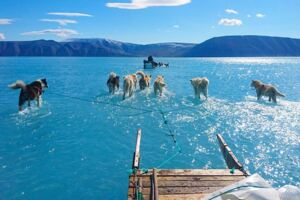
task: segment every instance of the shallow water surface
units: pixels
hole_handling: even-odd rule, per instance
[[[170,63],[170,68],[162,68],[145,71],[155,77],[159,74],[164,75],[167,89],[162,97],[156,99],[152,89],[143,91],[137,90],[132,98],[122,101],[122,90],[113,96],[108,94],[106,84],[107,76],[112,70],[121,76],[141,70],[142,58],[0,58],[0,192],[0,199],[65,199],[125,199],[127,194],[128,176],[133,154],[137,129],[142,127],[141,168],[161,167],[166,168],[226,168],[215,137],[218,132],[222,135],[240,160],[252,174],[257,172],[276,187],[288,184],[300,186],[300,58],[162,58],[158,60]],[[43,107],[39,109],[34,106],[19,113],[16,108],[19,92],[8,89],[7,85],[18,79],[28,82],[46,76],[50,88],[43,94]],[[274,84],[287,97],[278,99],[278,104],[269,103],[266,99],[257,103],[255,96],[255,91],[250,87],[251,79],[259,79],[265,82]],[[209,100],[195,100],[189,80],[196,76],[206,76],[210,80],[209,91]],[[168,162],[163,162],[179,151],[169,134],[175,133],[181,153]],[[164,113],[165,124],[161,113]]]

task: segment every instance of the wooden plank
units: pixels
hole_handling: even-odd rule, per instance
[[[206,194],[211,193],[224,187],[216,187],[210,186],[212,187],[158,187],[158,190],[159,196],[164,195],[183,194]],[[143,195],[151,195],[151,188],[145,188],[144,186],[143,191]],[[129,188],[128,192],[128,196],[133,196],[134,198],[134,188]]]
[[[201,200],[208,194],[179,194],[175,195],[160,195],[160,196],[159,200]],[[150,200],[150,195],[143,195],[143,200]],[[130,197],[128,197],[128,200],[134,200],[134,198]]]
[[[138,178],[139,190],[139,192],[142,192],[143,186],[143,178],[139,177],[141,178]]]
[[[152,200],[158,200],[159,198],[158,182],[157,179],[157,170],[155,169],[153,169],[153,173],[151,183],[149,181],[149,188],[151,185],[151,194]]]
[[[178,195],[162,195],[160,196],[160,200],[201,200],[208,194],[178,194],[180,195],[176,194]]]
[[[132,168],[134,169],[138,169],[139,167],[140,155],[140,151],[141,135],[141,129],[138,129],[137,134],[136,145],[134,155],[133,163]]]
[[[173,198],[174,200],[178,199],[179,200],[184,199],[195,198],[200,195],[201,196],[211,193],[222,188],[239,181],[245,178],[242,172],[238,171],[237,170],[235,174],[231,174],[229,169],[227,170],[222,169],[216,170],[183,169],[176,169],[172,170],[168,169],[164,170],[154,170],[150,169],[147,174],[139,174],[138,172],[136,176],[133,175],[129,176],[128,199],[134,199],[134,190],[135,188],[134,181],[137,178],[142,178],[141,183],[143,186],[142,192],[145,200],[151,199],[151,176],[154,172],[156,174],[157,190],[159,195],[159,199],[161,200]]]
[[[159,178],[158,181],[158,187],[208,187],[212,186],[216,187],[216,186],[220,187],[224,187],[234,183],[238,181],[237,180],[223,181],[161,181]],[[143,182],[143,186],[144,188],[149,187],[151,187],[151,182],[149,181],[144,180]],[[132,184],[128,187],[134,187],[134,184]]]
[[[228,176],[218,175],[212,176],[204,175],[202,176],[158,176],[159,180],[162,181],[215,181],[237,181],[244,179],[245,177],[241,175],[242,176]],[[143,177],[145,181],[150,181],[150,176],[148,175],[141,175],[137,177]],[[132,182],[134,181],[134,177],[132,175],[130,178],[130,182]]]
[[[225,161],[228,167],[228,168],[232,169],[233,168],[238,169],[242,169],[243,167],[243,166],[236,157],[223,138],[220,134],[217,134],[217,138],[219,142],[220,149],[224,158]]]
[[[212,176],[216,175],[231,176],[242,176],[243,174],[243,173],[239,171],[235,171],[234,175],[230,173],[230,169],[215,169],[211,170],[195,169],[162,169],[164,170],[159,170],[157,174],[159,176],[198,176],[207,175]],[[150,175],[154,172],[152,170],[148,170],[148,173],[144,174],[146,175]]]

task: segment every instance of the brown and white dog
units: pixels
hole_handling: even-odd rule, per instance
[[[257,100],[260,100],[262,96],[266,96],[269,97],[269,101],[271,101],[272,100],[275,104],[277,101],[276,96],[285,97],[285,95],[284,95],[277,90],[275,86],[271,85],[269,85],[265,84],[258,80],[252,80],[251,85],[251,86],[255,88],[257,95]]]
[[[123,95],[123,101],[125,98],[127,93],[130,98],[132,96],[137,84],[137,78],[136,74],[130,74],[132,75],[128,75],[124,77],[123,92],[124,92]]]
[[[209,80],[205,77],[196,77],[198,78],[194,78],[190,80],[191,83],[194,89],[194,91],[195,97],[201,99],[200,94],[202,93],[206,98],[207,100],[208,96],[208,90]]]
[[[29,108],[30,106],[30,101],[32,100],[36,100],[37,102],[37,106],[40,107],[41,103],[41,96],[44,90],[43,89],[48,87],[46,79],[39,79],[27,85],[23,82],[24,81],[19,80],[12,84],[7,87],[9,87],[13,89],[21,89],[19,97],[19,101],[18,105],[19,107],[19,111],[22,111],[22,107],[23,105],[27,100]]]
[[[141,77],[139,81],[140,90],[143,90],[150,87],[151,75],[147,75],[143,72],[141,71],[137,71],[136,74],[141,76]]]
[[[107,85],[109,90],[109,93],[114,94],[115,92],[115,91],[119,90],[119,76],[115,75],[117,74],[113,72],[111,72],[107,81]]]
[[[164,76],[158,75],[154,83],[154,94],[157,95],[159,91],[159,95],[162,96],[163,89],[166,85],[164,82]]]

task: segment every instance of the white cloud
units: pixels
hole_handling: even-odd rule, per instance
[[[173,25],[173,28],[177,29],[181,27],[178,25]]]
[[[246,16],[249,18],[251,18],[251,15],[249,14]]]
[[[238,14],[238,11],[231,9],[226,9],[225,12],[229,14]]]
[[[179,6],[191,3],[192,0],[131,0],[131,2],[129,3],[107,3],[106,5],[107,7],[123,9],[143,9],[148,7],[167,6]]]
[[[12,23],[14,21],[11,19],[0,19],[0,25],[7,25]]]
[[[77,31],[69,29],[46,29],[44,30],[38,31],[34,31],[22,33],[22,35],[40,35],[51,34],[55,35],[59,37],[67,37],[73,35],[77,35],[78,33]]]
[[[51,15],[61,16],[72,17],[92,17],[92,15],[84,13],[75,13],[71,12],[73,13],[65,12],[51,12],[46,14]]]
[[[5,40],[5,37],[3,33],[0,33],[0,40]]]
[[[257,13],[256,16],[258,18],[264,18],[265,16],[265,14],[259,13]]]
[[[39,21],[48,22],[53,22],[57,23],[62,26],[64,26],[68,24],[75,24],[78,22],[75,20],[61,19],[42,19]]]
[[[242,25],[242,21],[238,19],[233,19],[224,18],[220,19],[218,23],[219,25],[230,26],[238,26]]]

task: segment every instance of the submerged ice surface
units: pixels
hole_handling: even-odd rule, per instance
[[[0,91],[0,142],[0,199],[52,199],[53,195],[60,199],[122,199],[126,197],[128,172],[131,166],[137,128],[142,128],[141,159],[141,168],[157,167],[178,151],[169,135],[169,129],[174,133],[182,152],[169,162],[165,163],[162,168],[226,168],[217,143],[216,134],[221,134],[240,160],[251,173],[258,173],[275,186],[290,184],[300,186],[300,58],[160,58],[161,61],[170,63],[170,67],[144,71],[152,75],[152,83],[157,75],[164,75],[167,86],[163,97],[154,97],[153,88],[143,91],[137,90],[132,97],[122,101],[122,89],[114,95],[109,95],[106,86],[107,76],[112,70],[122,77],[141,69],[142,58],[0,58],[0,83],[3,87]],[[39,110],[35,105],[17,113],[17,101],[19,92],[4,88],[19,78],[27,82],[46,76],[49,87],[43,96],[43,105]],[[269,103],[266,99],[256,102],[255,91],[250,87],[251,79],[259,79],[264,82],[274,84],[287,98],[278,98],[278,104]],[[205,76],[210,80],[208,101],[195,99],[189,80],[197,76]]]

